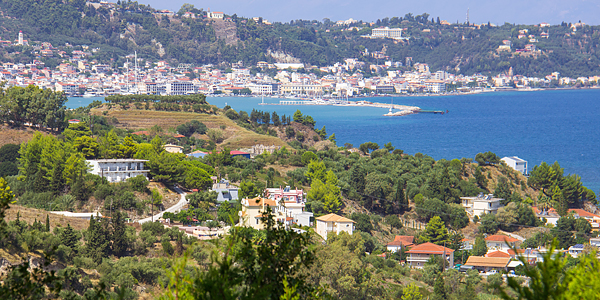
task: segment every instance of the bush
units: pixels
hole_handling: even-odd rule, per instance
[[[355,228],[360,231],[367,232],[369,232],[373,230],[373,226],[370,220],[370,218],[367,214],[359,213],[355,213],[357,212],[350,214],[350,219],[351,219],[356,222]]]
[[[128,178],[127,181],[131,186],[132,189],[141,193],[145,193],[149,191],[147,187],[149,182],[146,177],[142,175],[138,175],[138,176],[132,178]]]
[[[385,222],[393,228],[395,228],[399,229],[403,227],[402,222],[398,217],[397,215],[389,215],[385,217]]]

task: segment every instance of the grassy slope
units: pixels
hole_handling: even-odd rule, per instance
[[[175,112],[129,109],[128,110],[99,108],[91,110],[94,115],[103,115],[103,111],[107,111],[105,116],[109,118],[115,117],[119,123],[114,125],[120,128],[138,130],[149,129],[155,125],[161,126],[166,131],[170,130],[174,131],[174,128],[192,120],[197,120],[203,123],[210,129],[214,129],[221,130],[221,126],[225,126],[224,133],[224,141],[218,145],[235,149],[245,147],[249,147],[258,144],[284,146],[290,148],[288,144],[276,137],[258,134],[248,130],[239,126],[233,121],[222,115],[213,115],[188,112]],[[208,137],[204,135],[199,138],[208,139]]]

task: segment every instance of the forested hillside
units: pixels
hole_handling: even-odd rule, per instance
[[[3,14],[0,25],[7,34],[2,37],[14,39],[21,29],[29,41],[52,42],[55,47],[64,48],[67,54],[84,45],[100,49],[92,54],[94,59],[119,66],[125,61],[124,56],[137,51],[139,57],[153,61],[166,60],[172,63],[215,64],[241,62],[251,66],[259,61],[275,62],[285,57],[311,65],[326,66],[352,57],[373,64],[382,64],[384,60],[404,62],[406,57],[412,57],[413,62],[428,63],[432,69],[464,74],[480,73],[492,75],[513,69],[514,74],[537,76],[558,72],[563,76],[583,76],[596,75],[600,64],[598,53],[600,26],[581,25],[573,27],[566,23],[556,26],[502,24],[498,26],[490,24],[454,24],[446,25],[426,14],[413,16],[410,12],[403,17],[384,18],[373,23],[356,23],[339,27],[329,20],[298,20],[287,23],[268,24],[237,16],[234,11],[223,20],[203,19],[204,12],[189,4],[174,15],[166,15],[149,6],[135,2],[118,2],[115,8],[95,7],[82,0],[65,2],[57,0],[4,0],[0,4]],[[361,37],[380,25],[403,29],[403,35],[408,40],[370,39]],[[31,62],[35,57],[30,47],[10,46],[2,49],[4,61]],[[536,53],[515,52],[531,42],[536,46]],[[511,52],[497,51],[504,39],[512,42]],[[47,66],[56,66],[61,58],[44,57]],[[183,18],[182,14],[188,11],[198,14],[199,18]],[[379,55],[370,55],[377,50]],[[65,47],[68,42],[73,48]]]

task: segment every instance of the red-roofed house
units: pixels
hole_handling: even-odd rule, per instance
[[[441,246],[431,243],[425,243],[418,245],[414,246],[408,251],[409,257],[407,257],[407,262],[411,267],[418,268],[423,268],[429,259],[433,256],[439,256],[444,257],[450,266],[454,265],[454,258],[453,254],[454,250],[452,249]]]
[[[131,133],[134,135],[145,135],[149,136],[150,135],[148,131],[138,131],[136,132]]]
[[[234,150],[235,151],[230,151],[230,155],[233,157],[238,156],[240,156],[250,159],[250,153]]]
[[[414,245],[414,236],[402,236],[396,235],[394,240],[388,243],[387,246],[387,250],[393,253],[399,251],[403,248],[410,247]]]
[[[485,238],[486,242],[487,249],[507,250],[511,248],[511,247],[515,247],[516,243],[520,240],[504,235],[491,235]]]

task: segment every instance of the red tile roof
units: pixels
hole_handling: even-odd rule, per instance
[[[507,242],[508,243],[516,242],[519,240],[508,236],[502,235],[491,235],[485,238],[486,241]]]
[[[590,218],[600,218],[600,216],[594,214],[586,211],[582,209],[570,209],[567,211],[572,212],[574,212],[575,213],[581,217]]]
[[[138,131],[136,132],[131,133],[134,135],[150,135],[148,131]]]
[[[408,246],[413,245],[414,240],[414,236],[402,236],[396,235],[394,240],[387,244],[387,246]]]
[[[436,254],[442,254],[445,252],[447,255],[455,251],[452,249],[441,246],[431,243],[428,243],[430,242],[418,245],[412,247],[407,253],[411,253]]]
[[[511,257],[511,255],[505,252],[499,251],[492,251],[494,252],[490,252],[485,255],[487,257]]]

